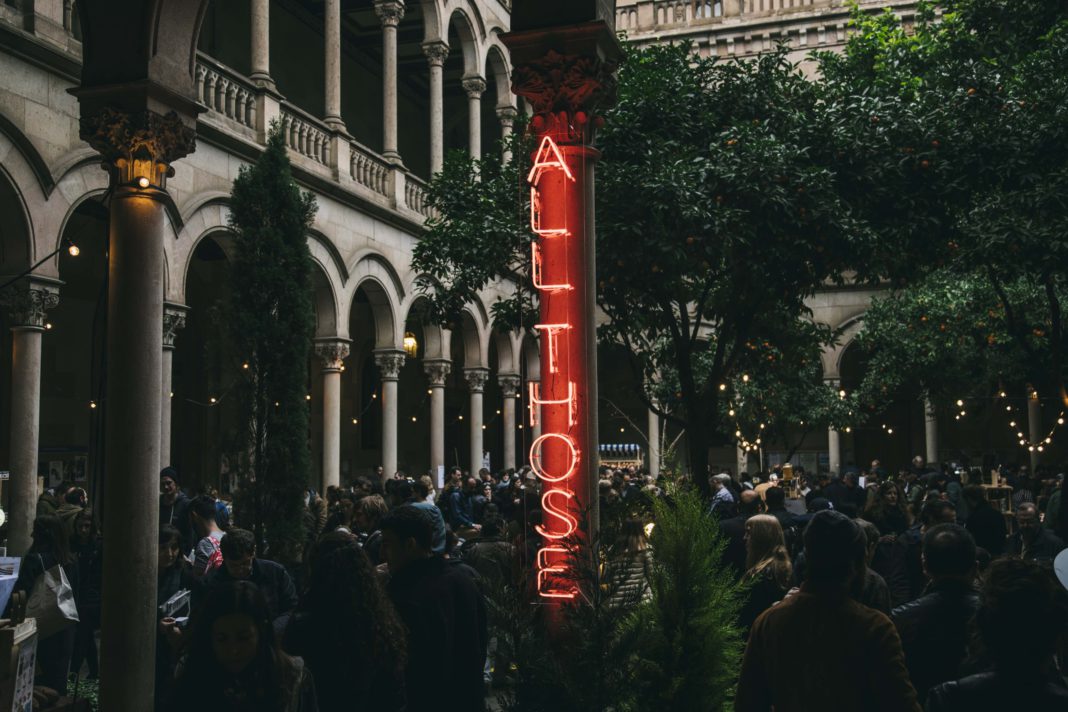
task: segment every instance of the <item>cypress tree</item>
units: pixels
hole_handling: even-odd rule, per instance
[[[254,165],[242,168],[233,186],[229,224],[235,234],[231,301],[225,328],[230,329],[240,358],[243,377],[236,391],[239,427],[236,458],[240,485],[235,509],[238,524],[255,532],[260,553],[269,550],[276,560],[297,562],[303,541],[302,498],[309,479],[311,464],[308,436],[307,368],[315,321],[312,279],[313,264],[305,235],[317,210],[314,197],[299,190],[293,179],[282,132],[273,124],[266,149]]]

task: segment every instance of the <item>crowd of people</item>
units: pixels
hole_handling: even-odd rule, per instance
[[[734,571],[743,600],[736,624],[746,644],[737,690],[737,710],[930,710],[1037,709],[1068,709],[1068,689],[1054,662],[1065,654],[1068,596],[1050,571],[1068,533],[1064,475],[1002,470],[1003,499],[992,505],[981,474],[951,465],[931,469],[919,458],[892,477],[876,461],[865,471],[849,468],[840,476],[778,470],[750,475],[716,474],[708,478],[708,511],[725,539],[721,563]],[[379,711],[482,710],[489,686],[506,681],[512,662],[495,652],[496,637],[487,610],[487,594],[520,581],[536,557],[541,509],[540,483],[530,470],[469,474],[453,467],[439,490],[430,476],[382,478],[381,470],[320,494],[308,489],[304,503],[306,541],[300,562],[274,562],[252,532],[231,525],[232,506],[211,489],[189,497],[173,469],[161,472],[155,710],[182,710],[205,704],[237,712],[326,712],[359,708]],[[66,483],[41,497],[30,551],[23,561],[16,589],[29,592],[42,573],[60,564],[76,596],[80,623],[40,641],[38,684],[59,689],[85,666],[94,678],[103,553],[85,491]],[[650,595],[648,580],[657,558],[647,535],[652,501],[667,495],[668,483],[633,467],[600,469],[601,513],[627,511],[603,569],[613,606],[628,606]]]

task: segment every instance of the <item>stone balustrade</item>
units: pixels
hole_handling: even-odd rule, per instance
[[[280,119],[287,146],[297,153],[323,165],[327,165],[329,150],[329,130],[324,123],[287,102],[282,102]]]
[[[433,217],[434,213],[429,203],[426,185],[422,180],[409,174],[405,184],[405,204],[411,210],[427,218]]]
[[[256,125],[256,92],[250,81],[224,65],[201,53],[198,57],[196,68],[196,77],[197,97],[211,112],[225,117],[241,126],[254,130]]]
[[[381,195],[388,195],[389,166],[383,158],[356,141],[351,141],[350,146],[350,175],[355,182]]]

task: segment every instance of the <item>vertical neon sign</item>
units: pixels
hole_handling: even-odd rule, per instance
[[[587,279],[585,228],[585,176],[580,173],[591,149],[583,145],[558,144],[557,137],[567,138],[571,132],[553,131],[551,127],[568,127],[571,123],[566,114],[536,117],[532,125],[541,138],[527,178],[530,188],[530,226],[537,239],[532,241],[532,281],[539,294],[540,322],[536,325],[541,347],[541,381],[529,383],[530,422],[533,427],[540,422],[542,434],[532,442],[529,455],[530,465],[542,484],[542,523],[535,528],[545,543],[536,555],[538,595],[544,599],[570,599],[576,596],[575,584],[569,577],[569,541],[579,530],[579,521],[588,496],[587,382],[588,362],[586,291]]]

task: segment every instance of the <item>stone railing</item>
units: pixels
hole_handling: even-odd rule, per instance
[[[357,183],[380,195],[388,195],[389,166],[382,158],[361,144],[355,141],[350,141],[350,164],[349,169],[351,178]]]
[[[197,98],[212,112],[223,116],[249,129],[255,129],[256,94],[251,82],[226,66],[201,53],[198,57],[196,68],[196,82]]]
[[[329,131],[322,122],[289,103],[283,102],[281,106],[281,112],[280,119],[287,146],[297,153],[323,165],[327,165],[329,150]]]
[[[406,177],[405,190],[405,203],[407,207],[413,211],[422,215],[426,218],[433,217],[434,212],[429,203],[426,184],[420,179],[409,173]]]

